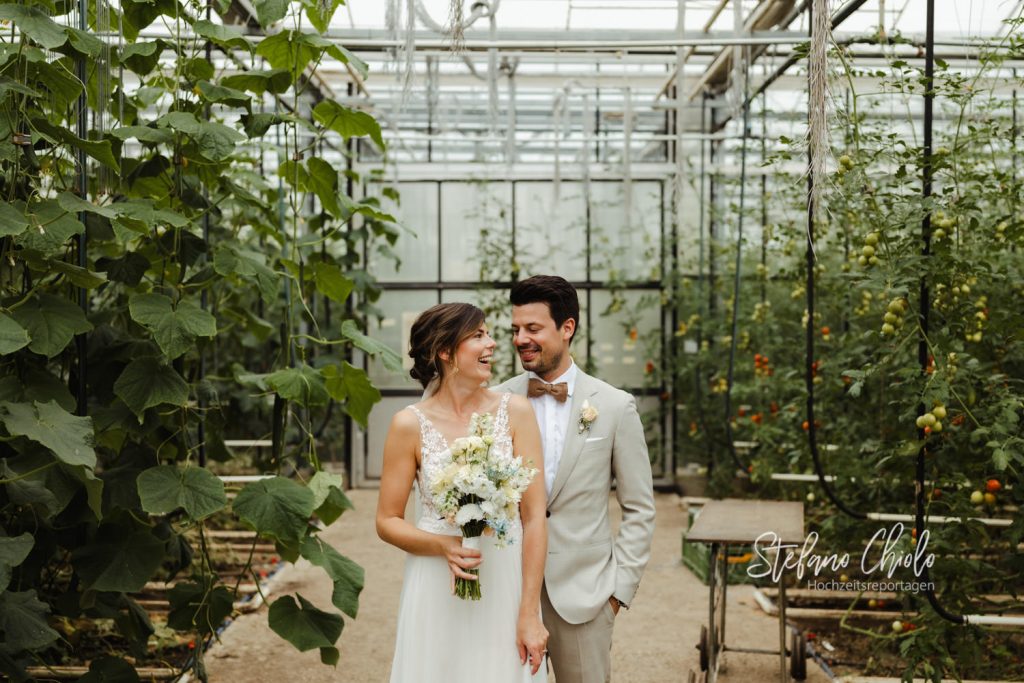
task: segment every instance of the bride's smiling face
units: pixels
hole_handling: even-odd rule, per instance
[[[486,324],[482,325],[471,335],[458,344],[455,354],[455,364],[458,369],[458,375],[474,380],[478,379],[482,382],[489,380],[492,372],[492,359],[496,343],[491,337]]]

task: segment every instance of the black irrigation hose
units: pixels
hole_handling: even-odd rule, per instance
[[[740,470],[747,473],[748,469],[740,459],[736,451],[732,427],[732,392],[736,350],[738,341],[738,314],[740,306],[742,252],[746,186],[746,167],[748,147],[750,106],[746,102],[746,94],[749,87],[749,65],[744,62],[744,99],[743,118],[741,134],[741,165],[739,205],[737,227],[733,301],[732,310],[731,333],[725,399],[725,423],[727,447],[733,461]]]
[[[927,0],[926,29],[925,81],[927,85],[924,97],[924,151],[922,196],[926,202],[932,195],[932,137],[934,86],[934,0]],[[923,274],[920,281],[920,297],[919,310],[921,331],[918,347],[918,359],[924,372],[928,369],[929,361],[927,338],[929,324],[930,302],[927,277]],[[926,445],[922,445],[917,454],[916,463],[916,484],[915,529],[917,538],[923,538],[924,526],[925,498],[924,494]],[[929,568],[925,565],[922,579],[927,600],[938,615],[948,621],[959,624],[967,624],[963,615],[951,613],[940,604],[931,585]],[[931,253],[930,245],[931,231],[931,212],[927,211],[922,221],[923,255],[927,261]],[[925,406],[919,403],[917,412],[919,416],[924,414]],[[919,435],[924,444],[923,431]]]

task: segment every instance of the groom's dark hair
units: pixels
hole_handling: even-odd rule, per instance
[[[561,277],[549,275],[536,275],[513,284],[510,293],[510,301],[513,306],[527,305],[533,303],[546,303],[557,328],[561,327],[565,321],[571,318],[575,323],[573,335],[570,339],[570,344],[579,326],[579,300],[576,290],[568,281]]]

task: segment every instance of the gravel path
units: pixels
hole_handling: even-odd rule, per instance
[[[222,642],[209,652],[207,662],[211,682],[300,680],[310,683],[387,683],[404,561],[403,553],[379,540],[374,529],[376,490],[354,490],[348,493],[355,507],[324,534],[327,541],[368,570],[357,620],[348,620],[340,640],[341,662],[336,669],[321,665],[317,651],[300,653],[267,628],[265,607],[254,614],[241,617],[223,634]],[[632,610],[619,613],[613,649],[613,671],[615,683],[643,683],[684,682],[689,669],[699,671],[696,644],[701,624],[707,620],[707,588],[680,563],[680,543],[686,517],[675,494],[657,495],[657,525],[652,556]],[[739,646],[769,648],[777,646],[777,622],[757,609],[748,586],[731,586],[728,593],[727,644]],[[321,608],[336,611],[330,603],[331,585],[321,569],[302,562],[285,570],[274,589],[276,594],[298,592]],[[755,683],[778,680],[778,657],[729,653],[721,680]],[[828,679],[809,661],[809,682],[824,683]]]

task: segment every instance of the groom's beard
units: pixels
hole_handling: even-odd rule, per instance
[[[540,376],[550,373],[557,369],[563,361],[564,353],[557,351],[553,352],[551,355],[545,354],[543,348],[538,348],[536,356],[532,361],[527,362],[522,360],[521,349],[517,349],[520,353],[520,360],[525,370],[531,371]],[[528,349],[534,347],[523,347]]]

